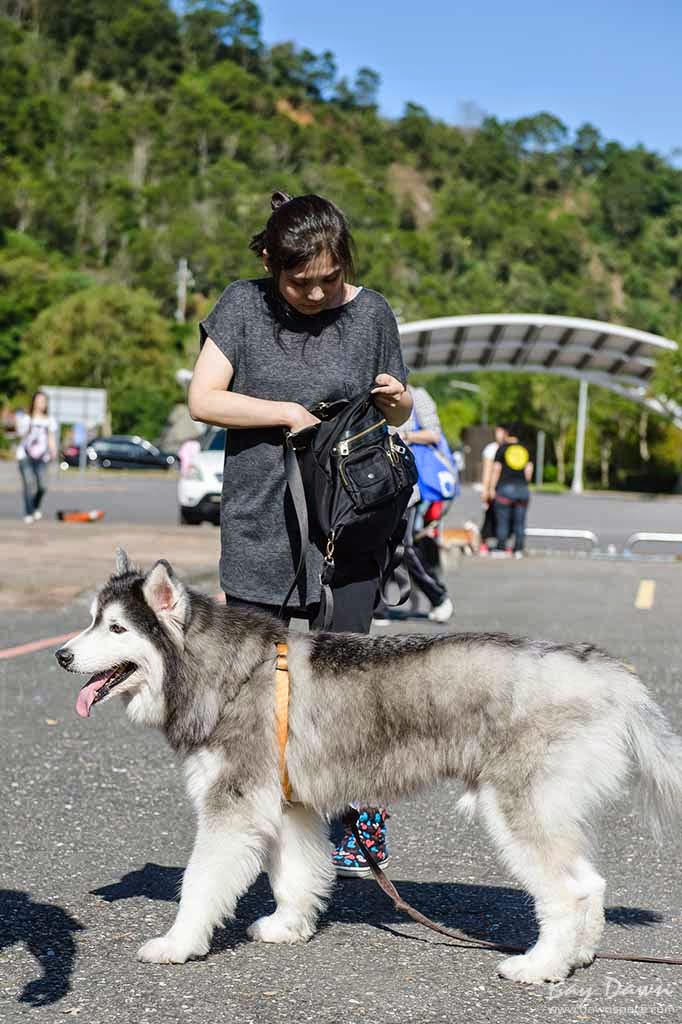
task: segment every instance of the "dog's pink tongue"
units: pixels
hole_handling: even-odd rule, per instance
[[[90,709],[98,689],[102,687],[107,678],[108,673],[101,673],[84,686],[79,692],[76,707],[77,713],[82,717],[89,717],[90,713]]]
[[[101,680],[85,685],[79,692],[76,707],[77,713],[82,717],[89,717],[91,706],[98,688],[101,684]]]

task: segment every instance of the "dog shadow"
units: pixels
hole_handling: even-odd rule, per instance
[[[71,987],[70,981],[76,957],[76,946],[74,934],[85,927],[58,905],[35,902],[26,891],[0,889],[0,951],[19,943],[24,945],[36,960],[42,972],[41,976],[28,982],[18,997],[18,1001],[34,1007],[48,1006],[57,1002],[69,992]]]
[[[480,939],[527,948],[536,941],[538,933],[531,900],[524,891],[512,888],[456,883],[400,881],[394,880],[402,897],[422,913],[447,927],[461,930],[474,940]],[[413,923],[405,914],[396,910],[391,901],[371,879],[339,879],[331,901],[320,921],[321,932],[336,922],[367,925],[413,940],[448,943],[447,937],[440,939],[422,932],[418,935],[397,930],[397,926]],[[92,891],[106,902],[135,898],[177,902],[184,869],[147,863],[143,868],[130,872],[118,881]],[[266,875],[262,874],[239,902],[235,920],[228,926],[217,930],[212,946],[212,952],[230,949],[246,941],[246,929],[256,918],[274,912],[275,905]],[[616,906],[605,909],[607,922],[624,928],[647,927],[661,922],[664,918],[658,912],[643,908]]]

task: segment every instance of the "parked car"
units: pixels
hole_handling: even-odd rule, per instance
[[[160,469],[167,470],[176,466],[178,460],[174,454],[161,450],[142,437],[130,435],[115,435],[115,436],[96,438],[86,446],[86,464],[106,469],[113,468],[140,469]],[[80,447],[71,445],[63,449],[61,455],[61,468],[76,467],[80,466]]]
[[[204,520],[219,526],[226,432],[224,428],[211,427],[201,436],[200,449],[192,458],[185,473],[181,475],[178,485],[179,519],[182,524],[191,525],[200,525]]]

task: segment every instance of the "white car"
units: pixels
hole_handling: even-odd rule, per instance
[[[181,524],[198,525],[207,520],[217,526],[220,521],[220,509],[226,432],[224,428],[210,427],[200,439],[200,450],[196,452],[179,480],[178,487],[179,516]]]

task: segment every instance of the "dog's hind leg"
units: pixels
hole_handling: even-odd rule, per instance
[[[331,846],[326,825],[318,815],[301,805],[291,805],[285,808],[279,833],[270,850],[267,869],[277,908],[274,914],[258,919],[248,930],[249,937],[259,941],[286,943],[305,941],[314,934],[318,917],[326,903],[334,883],[335,873],[331,860]]]
[[[537,943],[525,954],[508,958],[498,965],[498,973],[505,978],[522,982],[539,984],[546,981],[559,981],[565,979],[575,965],[580,933],[585,921],[585,899],[588,895],[582,879],[577,879],[572,869],[582,854],[583,837],[575,822],[557,822],[553,828],[539,817],[536,809],[525,798],[510,800],[505,807],[492,786],[482,786],[480,792],[479,804],[490,832],[497,845],[506,864],[529,892],[534,901],[540,934]]]
[[[586,966],[592,963],[604,928],[604,898],[605,882],[585,857],[580,857],[573,867],[573,872],[585,895],[581,901],[581,921],[578,934],[578,942],[574,959],[574,966]]]

